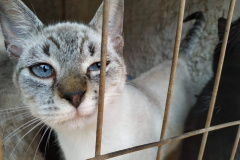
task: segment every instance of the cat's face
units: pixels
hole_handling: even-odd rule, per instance
[[[18,1],[8,2],[3,0],[1,9],[1,17],[3,32],[5,36],[6,47],[9,55],[17,62],[14,74],[14,82],[21,94],[23,101],[29,108],[31,112],[34,116],[39,118],[49,125],[56,128],[74,129],[83,127],[88,123],[95,119],[98,105],[98,101],[100,74],[101,39],[102,5],[96,15],[90,24],[86,25],[74,23],[61,23],[53,26],[43,27],[41,23],[31,12],[31,18],[20,10],[26,10],[30,13],[22,3]],[[121,93],[125,80],[126,70],[122,54],[123,40],[121,35],[122,25],[123,1],[121,0],[114,3],[110,18],[109,37],[106,74],[105,105],[110,104],[113,99],[117,97]],[[18,15],[6,9],[12,7],[18,11],[21,17],[19,22],[26,26],[25,28],[15,27],[11,21]],[[4,14],[9,14],[10,19],[5,17]],[[30,26],[29,18],[33,26]],[[10,16],[15,16],[12,20]],[[12,25],[9,30],[9,25]],[[119,21],[119,17],[115,16],[121,16]]]

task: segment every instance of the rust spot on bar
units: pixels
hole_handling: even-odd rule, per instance
[[[160,139],[160,141],[164,139],[167,127],[167,125],[169,114],[171,103],[172,96],[173,92],[174,82],[176,73],[178,58],[179,51],[181,39],[182,29],[184,13],[185,5],[186,0],[182,0],[180,1],[179,10],[178,21],[176,35],[174,51],[172,63],[172,66],[170,76],[169,85],[168,90],[166,103],[162,128]],[[157,158],[157,160],[160,160],[161,158],[161,147],[162,149],[161,145],[158,149]]]
[[[239,124],[238,130],[235,141],[232,152],[230,159],[230,160],[234,160],[236,152],[238,147],[240,136],[240,126]]]
[[[233,121],[235,122],[231,122],[218,125],[201,129],[182,134],[182,135],[174,137],[157,142],[145,144],[144,145],[136,146],[131,148],[125,149],[119,151],[113,152],[106,154],[93,158],[87,159],[90,160],[99,160],[108,159],[123,155],[142,150],[164,145],[176,142],[177,141],[191,137],[197,135],[208,132],[224,128],[233,126],[238,125],[240,124],[240,121]]]
[[[233,14],[236,0],[231,0],[230,7],[229,5],[229,10],[228,14],[227,23],[224,36],[223,42],[221,50],[221,53],[217,70],[214,86],[212,94],[212,96],[210,104],[207,118],[205,126],[205,128],[209,127],[211,123],[212,117],[213,112],[217,95],[219,84],[221,76],[222,69],[227,45],[229,33],[231,25],[232,19]],[[208,132],[205,132],[203,136],[199,153],[198,158],[198,160],[202,160],[207,139],[208,135]]]
[[[99,90],[98,112],[97,123],[96,140],[95,157],[97,157],[101,154],[101,150],[102,132],[103,118],[104,106],[104,102],[105,84],[106,66],[107,47],[108,39],[108,30],[109,16],[110,4],[110,0],[104,0],[103,13],[103,17],[102,36],[101,57],[100,79]]]

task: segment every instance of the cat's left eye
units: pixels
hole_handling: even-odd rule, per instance
[[[50,65],[46,64],[38,64],[36,65],[35,65],[31,67],[30,68],[31,72],[36,76],[42,78],[49,78],[53,75],[54,71],[54,70]]]
[[[93,63],[88,69],[88,71],[96,71],[100,70],[101,66],[101,62],[95,62],[97,63]],[[108,60],[106,65],[108,65],[110,63]]]

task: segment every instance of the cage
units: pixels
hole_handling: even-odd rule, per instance
[[[158,147],[158,154],[157,159],[160,160],[161,158],[161,147],[164,145],[199,134],[204,134],[200,150],[198,159],[201,160],[203,156],[206,142],[208,136],[208,132],[215,130],[240,124],[240,121],[237,121],[210,127],[211,120],[218,89],[224,58],[229,32],[236,0],[231,0],[229,7],[228,16],[228,21],[225,32],[223,46],[222,44],[221,56],[219,62],[215,83],[213,91],[211,103],[209,109],[207,121],[205,128],[191,132],[167,139],[164,138],[167,126],[168,116],[171,104],[172,91],[174,86],[174,81],[177,65],[178,55],[181,39],[182,30],[184,13],[186,4],[186,0],[180,0],[179,10],[178,15],[178,19],[175,42],[171,73],[169,82],[169,86],[164,117],[164,121],[161,134],[159,133],[160,137],[160,141],[130,148],[129,148],[111,153],[101,155],[101,136],[102,132],[104,96],[105,72],[105,67],[107,66],[102,65],[101,69],[100,92],[99,96],[102,103],[99,103],[98,110],[98,118],[96,144],[95,157],[88,160],[108,159],[130,153],[154,147]],[[104,0],[103,24],[102,56],[101,60],[102,64],[106,64],[107,43],[108,35],[108,30],[109,6],[109,2],[112,0]],[[231,154],[230,160],[233,160],[236,152],[240,136],[240,129],[239,129],[233,149]],[[67,2],[62,1],[62,20],[66,20],[66,13],[65,6]],[[2,148],[0,146],[0,160],[3,160]],[[137,72],[132,74],[137,76]],[[100,4],[99,1],[95,3]]]

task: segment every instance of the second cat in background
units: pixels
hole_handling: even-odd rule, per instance
[[[240,26],[240,18],[234,22],[232,24],[230,31],[223,67],[218,93],[213,114],[211,125],[212,126],[234,121],[240,120],[240,99],[239,101],[240,93]],[[226,23],[226,19],[220,18],[218,22],[218,28],[219,42],[215,50],[213,64],[213,72],[214,74],[212,78],[203,89],[198,98],[196,103],[190,112],[186,121],[185,128],[185,132],[191,131],[204,128],[206,121],[211,98],[218,64],[219,59],[221,50]],[[238,126],[230,127],[210,132],[207,141],[206,146],[203,157],[203,160],[225,160],[230,159],[233,147],[237,132]],[[197,136],[194,136],[184,140],[182,154],[180,160],[194,160],[198,158],[198,155],[202,138],[202,134]],[[240,160],[240,147],[238,146],[237,152],[235,156],[235,160]]]

